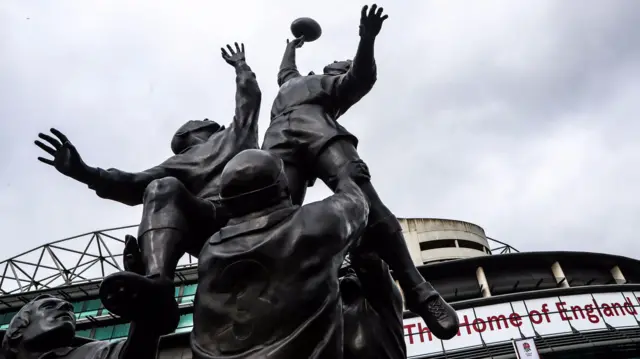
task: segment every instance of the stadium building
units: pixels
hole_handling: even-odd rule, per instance
[[[454,339],[442,342],[431,335],[421,319],[406,311],[404,324],[408,358],[517,358],[516,347],[520,349],[519,358],[640,358],[640,283],[640,261],[620,256],[579,252],[519,252],[506,244],[487,237],[482,227],[462,221],[435,219],[400,219],[414,261],[422,273],[458,311],[461,322],[460,331]],[[40,294],[52,294],[68,300],[74,304],[77,321],[77,343],[93,340],[124,340],[130,325],[103,309],[97,295],[101,278],[122,269],[122,252],[124,245],[124,234],[136,233],[135,225],[93,232],[49,243],[4,261],[0,263],[0,331],[6,329],[12,317],[21,306]],[[197,283],[196,261],[187,255],[180,263],[175,280],[175,294],[182,310],[179,327],[175,333],[161,338],[159,358],[191,358],[188,341],[192,325],[193,300]]]

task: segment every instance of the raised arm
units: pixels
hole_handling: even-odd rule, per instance
[[[141,172],[128,172],[113,168],[106,169],[87,167],[87,177],[82,182],[88,185],[89,188],[95,191],[100,198],[108,199],[122,203],[131,206],[142,204],[144,193],[147,186],[154,180],[164,178],[170,176],[168,169],[162,166],[157,166]]]
[[[111,169],[105,170],[88,166],[82,159],[75,147],[64,134],[52,127],[51,132],[56,138],[43,133],[39,133],[39,138],[47,142],[46,144],[36,139],[35,144],[53,157],[53,160],[41,157],[37,157],[39,161],[55,168],[61,173],[67,176],[87,185],[97,193],[100,197],[113,200],[132,206],[141,204],[144,191],[151,181],[168,176],[167,167],[161,165],[142,172],[132,173]]]
[[[389,17],[386,15],[382,15],[383,9],[373,5],[367,14],[368,6],[362,7],[359,31],[360,39],[357,51],[353,61],[347,72],[336,79],[333,88],[333,92],[339,104],[337,117],[342,114],[366,95],[373,87],[377,79],[377,68],[374,54],[375,40],[381,29],[382,23]]]
[[[235,98],[236,104],[234,118],[231,127],[240,131],[248,136],[257,143],[258,139],[258,125],[259,113],[261,102],[261,92],[255,74],[246,62],[245,49],[244,44],[239,45],[235,43],[235,50],[229,45],[227,45],[228,52],[222,47],[222,57],[227,63],[234,67],[236,74],[236,94]]]
[[[281,64],[279,70],[277,78],[278,86],[281,86],[289,80],[293,78],[301,76],[297,68],[296,63],[296,49],[301,47],[304,43],[304,37],[302,36],[291,41],[287,40],[287,43]]]

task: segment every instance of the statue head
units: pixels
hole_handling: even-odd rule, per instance
[[[281,159],[270,152],[254,149],[249,149],[241,152],[228,162],[221,173],[220,198],[226,209],[232,217],[238,217],[263,210],[284,202],[291,202],[287,179],[284,170],[284,165]]]
[[[23,306],[13,318],[6,331],[2,344],[2,350],[5,354],[7,359],[14,359],[20,350],[41,353],[63,347],[70,346],[75,335],[76,321],[71,303],[49,295],[42,295]]]
[[[346,60],[342,61],[335,61],[332,63],[325,66],[323,70],[324,74],[329,75],[341,75],[346,73],[351,68],[352,64],[352,60]]]
[[[179,154],[191,147],[206,142],[210,136],[224,129],[224,126],[219,125],[217,122],[206,119],[205,120],[189,121],[178,129],[172,139],[171,144],[171,148],[174,154]]]

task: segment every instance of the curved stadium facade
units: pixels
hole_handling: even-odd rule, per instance
[[[458,311],[461,323],[460,331],[454,339],[443,342],[431,336],[422,320],[407,311],[404,318],[405,338],[409,358],[515,358],[514,341],[529,340],[536,343],[524,357],[533,357],[535,350],[544,358],[640,358],[640,261],[620,256],[578,252],[519,252],[508,245],[488,238],[481,227],[467,222],[436,219],[400,219],[412,257],[422,273]],[[134,225],[89,233],[46,244],[0,263],[0,330],[4,330],[17,310],[35,296],[46,293],[65,298],[73,303],[76,314],[78,343],[94,340],[121,340],[127,337],[129,325],[101,307],[97,294],[101,278],[121,269],[124,235],[137,232]],[[159,358],[191,358],[188,340],[192,325],[193,301],[197,284],[196,260],[186,255],[181,261],[175,280],[175,294],[182,311],[179,327],[175,333],[161,338]]]

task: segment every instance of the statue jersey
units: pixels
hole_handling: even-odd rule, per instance
[[[89,187],[97,192],[98,197],[114,200],[131,206],[141,204],[146,187],[154,180],[169,177],[174,177],[181,181],[192,194],[202,199],[215,199],[219,193],[220,175],[226,163],[242,150],[259,148],[258,143],[258,118],[260,107],[261,95],[255,75],[251,70],[246,63],[236,76],[237,87],[235,116],[230,126],[213,134],[208,138],[180,153],[171,157],[161,164],[142,172],[133,173],[111,168],[106,170],[99,169],[100,173],[100,180]],[[183,136],[198,136],[196,132],[183,134]]]
[[[360,234],[366,224],[368,209],[364,197],[353,199],[353,194],[339,193],[324,200],[299,207],[284,207],[264,216],[236,224],[231,221],[205,244],[199,258],[199,283],[194,305],[194,324],[191,343],[195,359],[255,359],[259,358],[282,359],[341,359],[343,345],[342,312],[337,274],[347,246]]]
[[[262,149],[275,153],[285,162],[306,170],[312,183],[313,169],[309,167],[324,148],[326,144],[336,138],[345,138],[357,147],[358,139],[338,123],[337,119],[371,90],[376,81],[376,62],[363,66],[353,67],[344,75],[315,75],[301,76],[295,68],[280,70],[278,82],[281,86],[272,106],[270,124],[265,134]]]

